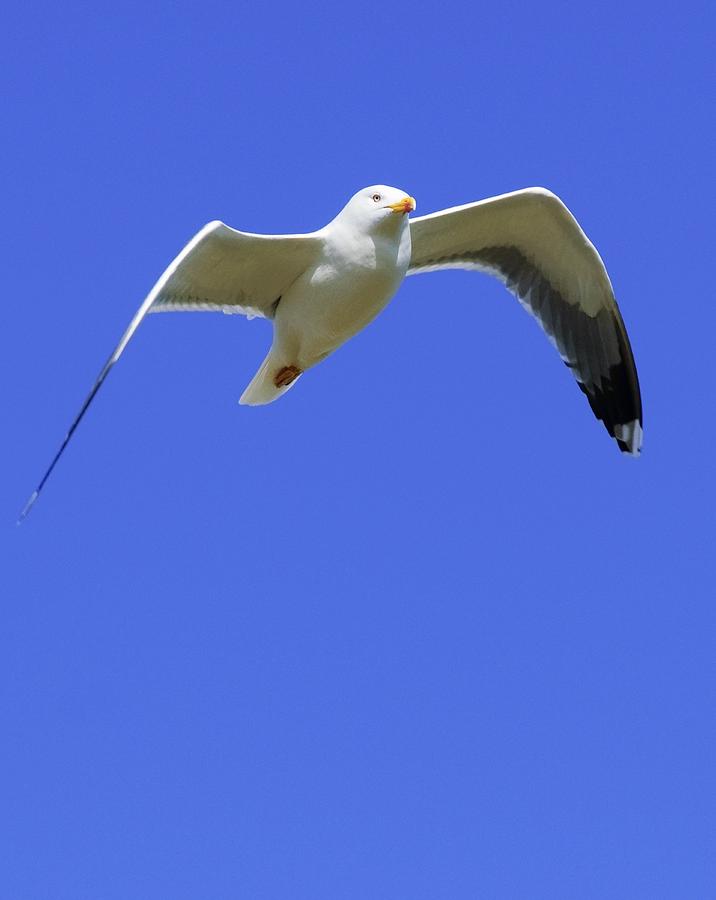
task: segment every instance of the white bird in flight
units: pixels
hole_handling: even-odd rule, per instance
[[[473,269],[497,276],[539,323],[585,393],[593,411],[623,452],[638,456],[642,437],[642,406],[637,375],[631,348],[604,264],[596,250],[562,201],[547,189],[531,188],[409,219],[416,202],[402,190],[377,184],[357,192],[330,223],[316,232],[294,235],[263,235],[241,232],[214,220],[201,229],[169,265],[145,299],[101,371],[52,462],[20,515],[19,522],[27,515],[104,380],[148,312],[210,310],[264,317],[273,321],[273,344],[239,402],[258,406],[272,402],[292,387],[303,373],[320,362],[368,324],[387,305],[406,275],[448,268]]]

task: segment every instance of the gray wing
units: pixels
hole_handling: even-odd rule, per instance
[[[408,274],[451,268],[475,269],[498,277],[540,324],[585,393],[593,411],[623,452],[639,455],[642,438],[642,408],[638,378],[629,339],[603,261],[565,205],[552,193],[540,188],[530,188],[411,220],[412,255]]]
[[[91,390],[71,425],[50,465],[17,520],[22,521],[34,504],[80,422],[111,369],[118,360],[147,313],[160,311],[211,310],[272,318],[281,295],[317,256],[320,249],[320,239],[316,234],[296,235],[261,235],[239,232],[218,221],[209,223],[193,237],[166,269],[143,302],[99,374]]]

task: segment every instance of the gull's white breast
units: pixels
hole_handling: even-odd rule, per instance
[[[281,357],[293,359],[303,371],[323,359],[363,328],[382,311],[394,294],[405,276],[410,259],[410,228],[405,227],[382,234],[361,234],[346,228],[325,228],[323,247],[317,262],[301,275],[282,298],[277,308],[275,322],[275,346]]]

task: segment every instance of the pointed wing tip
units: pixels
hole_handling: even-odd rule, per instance
[[[16,525],[20,525],[28,515],[32,507],[38,498],[39,496],[39,491],[35,489],[23,508],[18,517],[16,521]]]
[[[614,437],[620,449],[625,455],[636,458],[640,457],[643,437],[643,430],[641,421],[638,418],[626,423],[616,425],[614,429]]]

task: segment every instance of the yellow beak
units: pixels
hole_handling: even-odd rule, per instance
[[[407,213],[415,210],[416,206],[416,202],[414,198],[409,196],[406,196],[398,202],[393,204],[389,204],[386,208],[390,208],[394,213]]]

